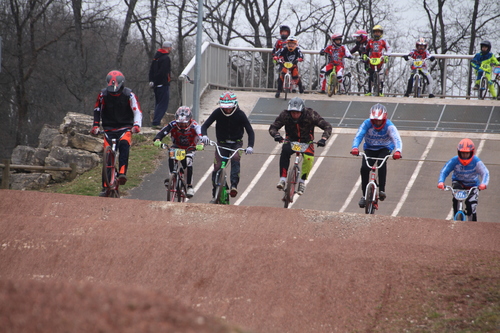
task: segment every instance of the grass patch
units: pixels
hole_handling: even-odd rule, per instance
[[[141,183],[144,176],[151,173],[156,169],[159,160],[165,156],[165,151],[153,146],[152,143],[154,135],[140,135],[134,134],[132,137],[132,145],[130,151],[127,175],[128,180],[126,184],[120,187],[121,195],[126,195],[128,190],[136,187]],[[102,186],[101,174],[102,170],[102,162],[97,167],[78,176],[73,181],[51,184],[46,189],[40,190],[43,192],[97,196],[101,190]],[[169,138],[165,138],[163,141],[168,144]]]

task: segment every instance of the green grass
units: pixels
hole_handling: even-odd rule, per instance
[[[133,135],[132,140],[132,144],[129,157],[129,163],[127,175],[128,180],[126,184],[120,187],[121,195],[126,195],[128,190],[138,186],[142,182],[143,176],[149,174],[155,170],[159,159],[165,156],[165,151],[157,148],[152,145],[153,136],[139,135]],[[95,168],[84,173],[76,177],[73,181],[52,184],[41,191],[45,192],[83,195],[92,196],[97,196],[102,188],[101,174],[102,170],[102,163]],[[167,137],[162,141],[167,142]]]

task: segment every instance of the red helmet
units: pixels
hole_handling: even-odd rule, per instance
[[[370,118],[372,125],[376,130],[380,130],[385,126],[387,118],[387,111],[386,107],[379,103],[378,103],[370,108]],[[382,120],[381,124],[377,121],[379,121]]]
[[[368,37],[368,33],[364,30],[357,30],[352,36],[353,38],[360,37],[362,37],[361,38],[360,42],[363,43],[367,41]]]
[[[424,46],[424,50],[427,49],[427,43],[424,38],[420,38],[416,43],[416,47],[418,50],[418,46]]]
[[[343,35],[339,33],[335,33],[331,36],[332,44],[334,44],[338,46],[340,46],[342,43]],[[335,40],[337,40],[340,39],[340,43],[336,43]]]
[[[191,124],[192,118],[192,113],[189,107],[185,106],[180,106],[177,110],[175,114],[176,124],[179,129],[183,129],[187,128]]]
[[[470,139],[466,138],[467,139],[462,139],[459,143],[457,148],[458,158],[461,164],[465,166],[467,166],[472,160],[474,156],[475,147],[473,142]]]
[[[122,88],[125,81],[125,77],[124,76],[120,71],[114,70],[108,73],[106,78],[107,86],[107,91],[111,93],[117,93],[121,92],[121,88]]]

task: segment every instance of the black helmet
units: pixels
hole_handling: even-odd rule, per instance
[[[489,53],[491,50],[491,45],[490,41],[485,40],[480,43],[481,50],[483,46],[486,46],[488,48],[485,54]],[[482,50],[481,51],[482,53]]]
[[[304,101],[300,98],[299,97],[295,97],[291,99],[288,105],[288,107],[287,111],[296,111],[303,112],[305,109],[305,105]]]
[[[281,25],[280,28],[280,34],[282,30],[283,31],[287,31],[290,35],[291,32],[290,27],[286,25]]]

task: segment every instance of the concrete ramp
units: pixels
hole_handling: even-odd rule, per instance
[[[410,323],[408,318],[418,321],[428,314],[421,304],[440,304],[447,289],[442,283],[452,286],[458,281],[472,280],[466,287],[499,285],[500,253],[500,223],[472,223],[413,218],[399,218],[295,209],[174,203],[116,199],[5,190],[0,190],[0,280],[40,280],[52,283],[82,282],[119,288],[131,286],[160,291],[200,312],[258,332],[400,331]]]

